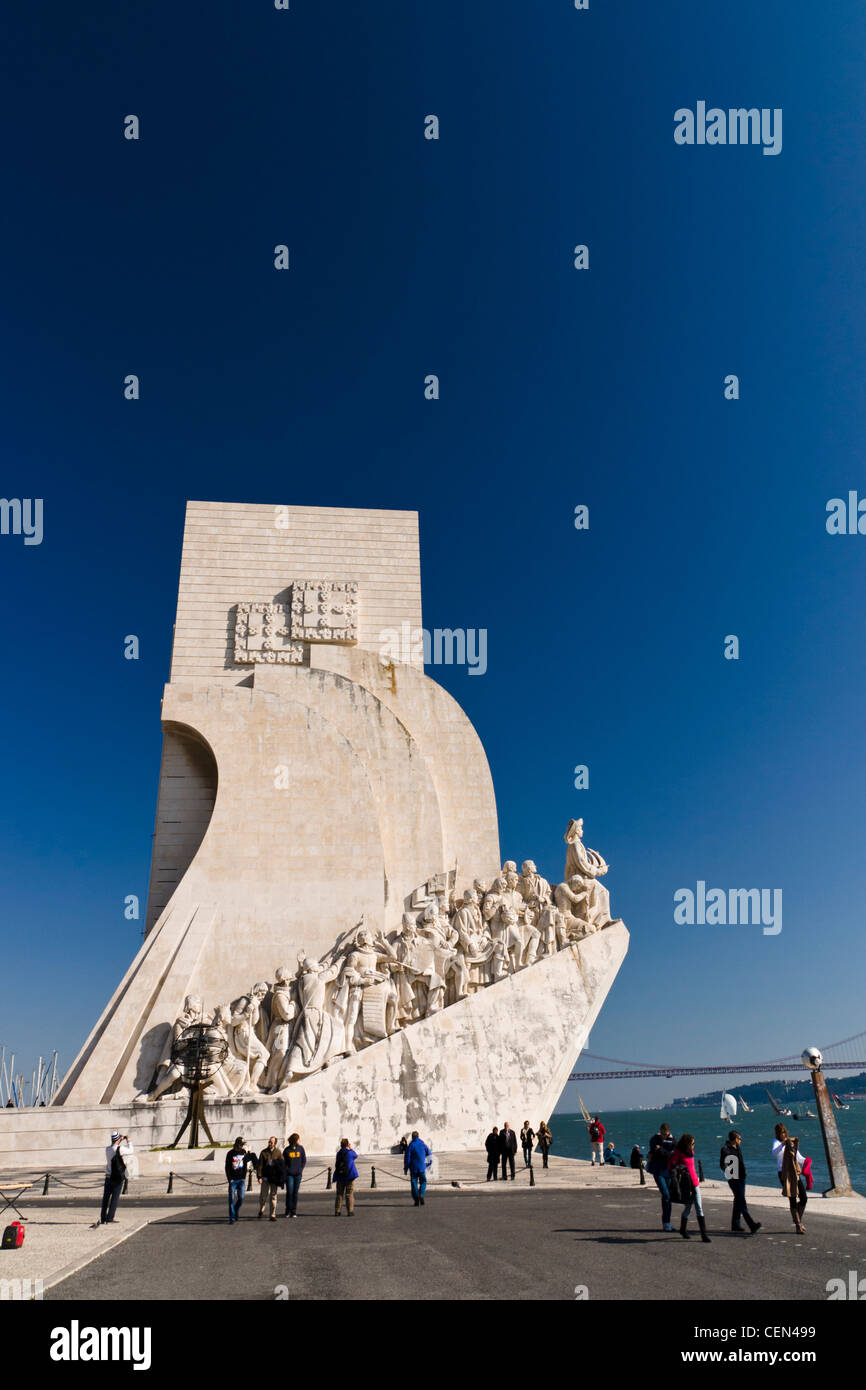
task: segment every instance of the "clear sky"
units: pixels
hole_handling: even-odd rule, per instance
[[[167,676],[185,499],[419,509],[425,625],[488,630],[488,673],[431,670],[465,707],[488,750],[498,800],[503,858],[534,857],[548,878],[562,876],[566,821],[582,814],[588,843],[607,857],[613,906],[631,928],[631,950],[590,1039],[595,1053],[679,1064],[775,1058],[864,1029],[864,633],[866,536],[828,536],[826,501],[866,487],[864,463],[864,10],[849,0],[819,11],[804,0],[596,4],[382,0],[370,5],[298,0],[279,13],[266,0],[120,7],[18,2],[4,56],[4,228],[3,496],[44,499],[43,543],[0,535],[4,627],[1,1043],[28,1060],[57,1047],[68,1065],[140,943],[140,924],[123,919],[124,895],[146,893],[161,740],[158,702]],[[674,143],[674,111],[697,105],[783,109],[783,150]],[[712,887],[782,889],[783,927],[676,925],[673,894],[702,880]],[[700,1079],[580,1087],[589,1105],[654,1104],[710,1084]],[[141,400],[123,400],[125,374],[140,375]],[[125,635],[140,636],[141,660],[123,659]],[[274,245],[290,246],[291,269],[274,270]],[[140,116],[140,140],[122,138],[127,114]],[[440,376],[440,400],[424,400],[426,374]],[[440,117],[440,140],[423,139],[426,115]],[[589,270],[574,270],[575,245],[589,246]],[[575,765],[589,766],[589,789],[573,788]],[[724,399],[727,374],[739,376],[740,399]],[[589,530],[574,529],[577,505],[589,506]],[[739,636],[739,660],[724,659],[727,635]]]

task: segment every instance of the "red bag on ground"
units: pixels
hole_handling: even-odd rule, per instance
[[[23,1243],[25,1234],[25,1229],[22,1223],[18,1221],[14,1221],[11,1225],[7,1226],[4,1231],[0,1248],[5,1249],[11,1249],[20,1248]]]

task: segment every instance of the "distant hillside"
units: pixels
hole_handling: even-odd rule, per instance
[[[784,1105],[794,1101],[802,1103],[815,1098],[811,1081],[805,1079],[800,1081],[767,1080],[739,1086],[734,1082],[724,1087],[738,1098],[742,1096],[750,1106],[768,1103],[767,1089],[779,1103]],[[842,1078],[827,1077],[830,1088],[843,1099],[866,1099],[866,1072]],[[713,1090],[689,1097],[675,1098],[672,1103],[673,1107],[718,1106],[723,1088],[718,1087]]]

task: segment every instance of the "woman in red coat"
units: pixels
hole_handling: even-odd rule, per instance
[[[711,1243],[707,1234],[700,1192],[700,1182],[694,1158],[695,1139],[691,1134],[684,1134],[677,1142],[670,1157],[668,1170],[669,1174],[677,1165],[683,1165],[692,1185],[692,1196],[685,1204],[680,1226],[680,1234],[686,1239],[690,1238],[687,1229],[688,1216],[694,1204],[703,1243]]]

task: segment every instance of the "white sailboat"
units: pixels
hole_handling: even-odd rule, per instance
[[[720,1118],[724,1121],[732,1120],[737,1115],[737,1102],[734,1096],[729,1093],[723,1092],[721,1098],[721,1105]]]
[[[741,1110],[745,1113],[753,1113],[753,1108],[748,1105],[745,1101],[741,1095],[738,1099],[739,1099],[739,1105]]]

